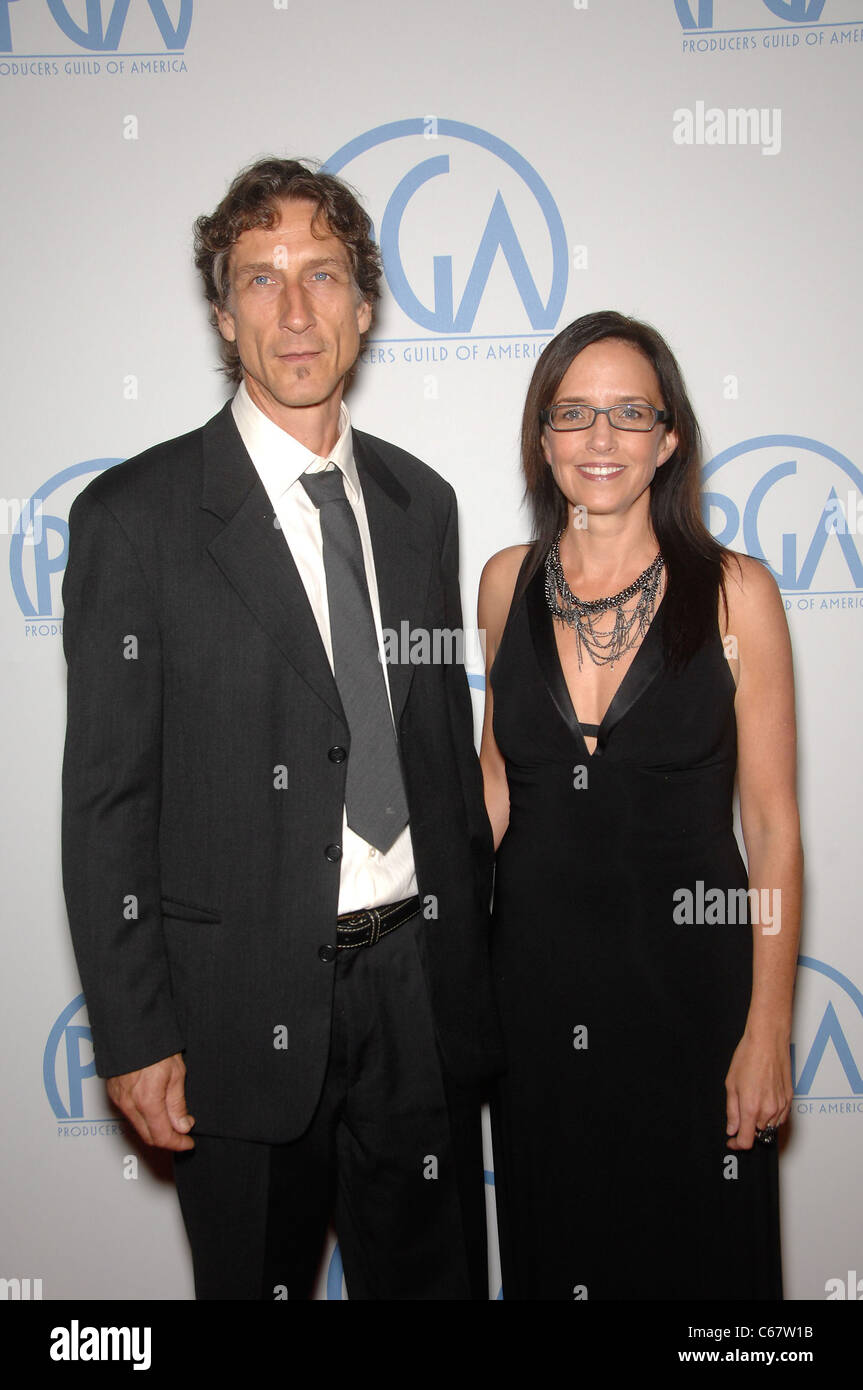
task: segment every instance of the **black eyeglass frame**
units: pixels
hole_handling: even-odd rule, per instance
[[[651,432],[658,423],[667,424],[671,421],[670,411],[659,409],[643,402],[622,402],[617,405],[605,408],[593,406],[583,402],[564,402],[556,402],[555,405],[540,412],[540,423],[547,426],[555,432],[574,432],[592,428],[598,414],[605,414],[611,427],[626,432]],[[654,417],[653,422],[647,429],[615,423],[610,416],[612,411],[626,408],[628,404],[637,405],[641,408],[652,410]],[[576,405],[593,411],[593,417],[588,423],[563,426],[555,425],[551,418],[552,411],[562,406],[571,406]]]

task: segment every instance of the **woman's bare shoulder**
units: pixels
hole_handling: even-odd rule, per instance
[[[723,573],[729,610],[752,615],[782,607],[781,595],[776,581],[764,562],[739,552],[726,551],[723,557]]]
[[[531,546],[524,544],[507,547],[495,554],[485,563],[480,580],[480,601],[484,599],[497,609],[503,603],[508,610],[522,564]]]
[[[724,589],[727,608],[724,625],[725,635],[732,635],[740,639],[741,656],[745,649],[749,666],[762,655],[767,660],[774,660],[789,647],[788,625],[784,601],[774,576],[763,562],[747,555],[728,551],[723,558]]]
[[[512,600],[518,576],[527,553],[531,549],[530,545],[523,544],[508,547],[493,555],[484,566],[480,581],[478,607],[480,627],[489,631],[497,637],[503,628]]]
[[[487,561],[482,573],[481,583],[486,583],[488,587],[495,591],[508,586],[512,592],[523,561],[531,547],[528,543],[508,547],[496,553]]]

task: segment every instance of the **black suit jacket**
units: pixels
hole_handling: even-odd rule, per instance
[[[330,750],[350,747],[350,736],[332,674],[301,579],[227,406],[205,426],[101,474],[72,506],[64,595],[69,704],[63,792],[63,868],[68,910],[101,1076],[131,1071],[182,1050],[187,1064],[187,1100],[200,1132],[273,1142],[297,1138],[312,1117],[327,1063],[335,970],[325,947],[334,942],[346,763]],[[471,1084],[499,1069],[498,1037],[489,984],[486,929],[493,855],[473,741],[470,699],[463,668],[451,663],[388,667],[406,788],[423,917],[421,947],[443,1061],[457,1080]],[[451,487],[423,463],[388,443],[355,431],[353,445],[371,532],[384,628],[460,629],[456,501]]]

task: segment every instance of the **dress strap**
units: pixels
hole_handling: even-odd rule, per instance
[[[530,581],[540,567],[544,557],[538,554],[538,541],[534,540],[529,546],[521,565],[514,590],[511,606],[511,611],[515,610]]]

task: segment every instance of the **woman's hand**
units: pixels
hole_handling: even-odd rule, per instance
[[[726,1080],[729,1149],[751,1149],[756,1130],[782,1123],[789,1114],[792,1097],[790,1042],[792,1000],[800,927],[802,860],[796,792],[796,741],[791,647],[783,601],[772,575],[758,562],[746,556],[733,556],[726,569],[727,623],[724,639],[727,652],[737,654],[738,681],[735,704],[738,738],[738,774],[742,830],[747,854],[750,903],[764,911],[765,900],[771,905],[769,918],[752,910],[752,991],[744,1033],[734,1053]]]
[[[735,1050],[726,1079],[728,1147],[733,1150],[746,1150],[752,1148],[756,1131],[782,1124],[789,1115],[793,1095],[789,1044],[778,1036],[762,1039],[755,1038],[746,1030]]]

